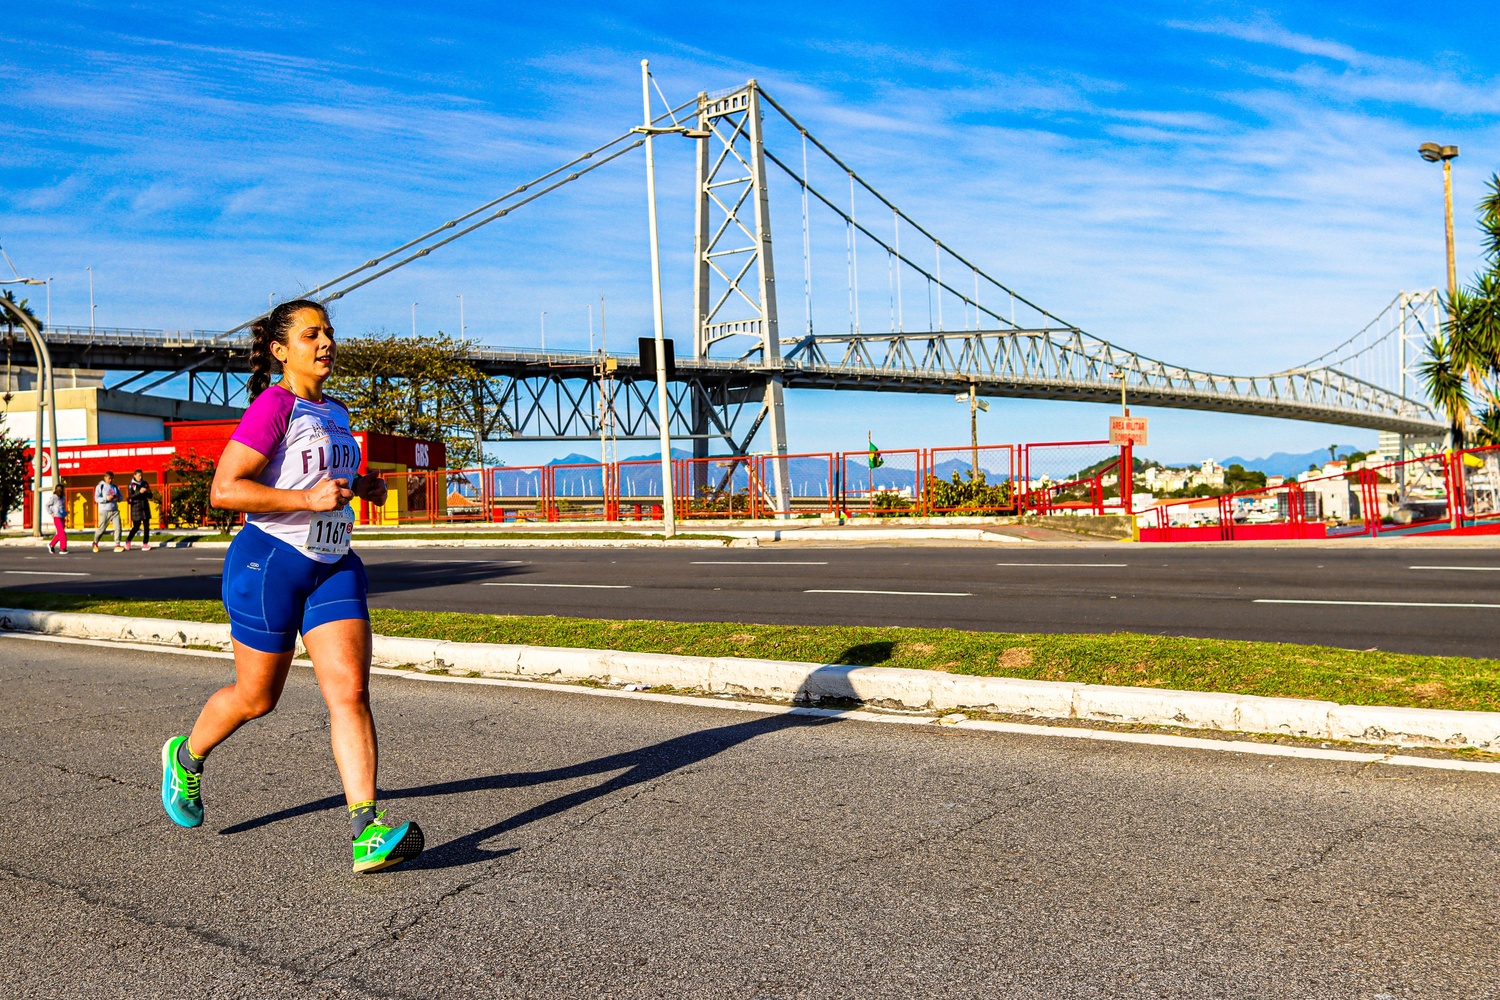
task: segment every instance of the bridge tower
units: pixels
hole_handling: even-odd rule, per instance
[[[753,79],[741,87],[716,96],[700,93],[697,104],[697,149],[695,233],[694,356],[707,359],[718,345],[728,344],[727,358],[758,367],[763,383],[762,407],[745,442],[745,448],[762,422],[769,421],[776,508],[785,514],[788,501],[788,471],[784,392],[759,84]],[[694,457],[708,456],[708,401],[694,401]],[[695,481],[695,491],[705,485]]]

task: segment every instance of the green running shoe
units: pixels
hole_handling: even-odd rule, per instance
[[[386,827],[380,822],[384,815],[383,810],[352,844],[353,872],[357,874],[376,871],[391,867],[416,857],[422,852],[424,845],[424,835],[416,823],[408,821],[395,828]]]
[[[203,822],[204,812],[200,788],[201,776],[193,773],[181,766],[177,759],[178,746],[186,742],[187,736],[169,738],[162,748],[162,804],[169,818],[178,825],[189,828],[199,826]]]

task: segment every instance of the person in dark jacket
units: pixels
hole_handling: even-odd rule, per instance
[[[132,523],[125,542],[127,552],[139,528],[142,533],[143,542],[141,551],[150,551],[149,539],[151,512],[150,504],[153,494],[150,484],[146,481],[142,470],[137,469],[128,485],[128,500]]]

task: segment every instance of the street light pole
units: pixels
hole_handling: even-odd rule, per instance
[[[43,519],[42,502],[46,487],[44,483],[44,446],[44,409],[46,416],[46,429],[50,434],[50,460],[52,483],[60,482],[60,468],[58,456],[55,385],[54,370],[45,340],[29,316],[8,302],[0,299],[0,314],[4,314],[6,321],[21,326],[31,343],[36,359],[36,413],[33,493],[33,531],[36,538],[43,535]],[[22,278],[15,283],[30,285],[44,285],[44,280]]]
[[[89,280],[90,310],[90,327],[91,339],[95,334],[95,318],[94,285],[92,271],[92,266],[87,266],[86,271],[88,272]]]
[[[671,440],[669,423],[670,413],[667,382],[663,309],[655,185],[655,172],[650,94],[649,61],[643,59],[641,63],[642,79],[643,121],[647,177],[649,240],[652,274],[655,361],[663,495],[663,535],[670,540],[675,534],[675,501],[672,477]]]
[[[1459,155],[1459,147],[1455,145],[1441,145],[1434,143],[1424,143],[1418,148],[1419,155],[1428,162],[1441,162],[1443,167],[1445,211],[1446,256],[1450,323],[1454,320],[1453,305],[1457,290],[1452,200],[1451,161]]]
[[[466,335],[466,327],[464,319],[464,303],[462,294],[457,295],[460,307],[460,339],[462,340]]]
[[[411,306],[411,313],[412,335],[414,339],[417,335],[416,316],[416,310],[418,303],[414,301]]]

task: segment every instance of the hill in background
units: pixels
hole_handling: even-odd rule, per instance
[[[1320,467],[1329,460],[1329,451],[1325,448],[1314,451],[1302,453],[1293,453],[1277,452],[1263,458],[1248,459],[1236,456],[1219,460],[1220,464],[1225,467],[1238,463],[1246,469],[1277,476],[1290,476],[1307,471],[1310,465],[1316,465]],[[1357,452],[1362,450],[1352,445],[1339,445],[1337,449],[1339,456]]]

